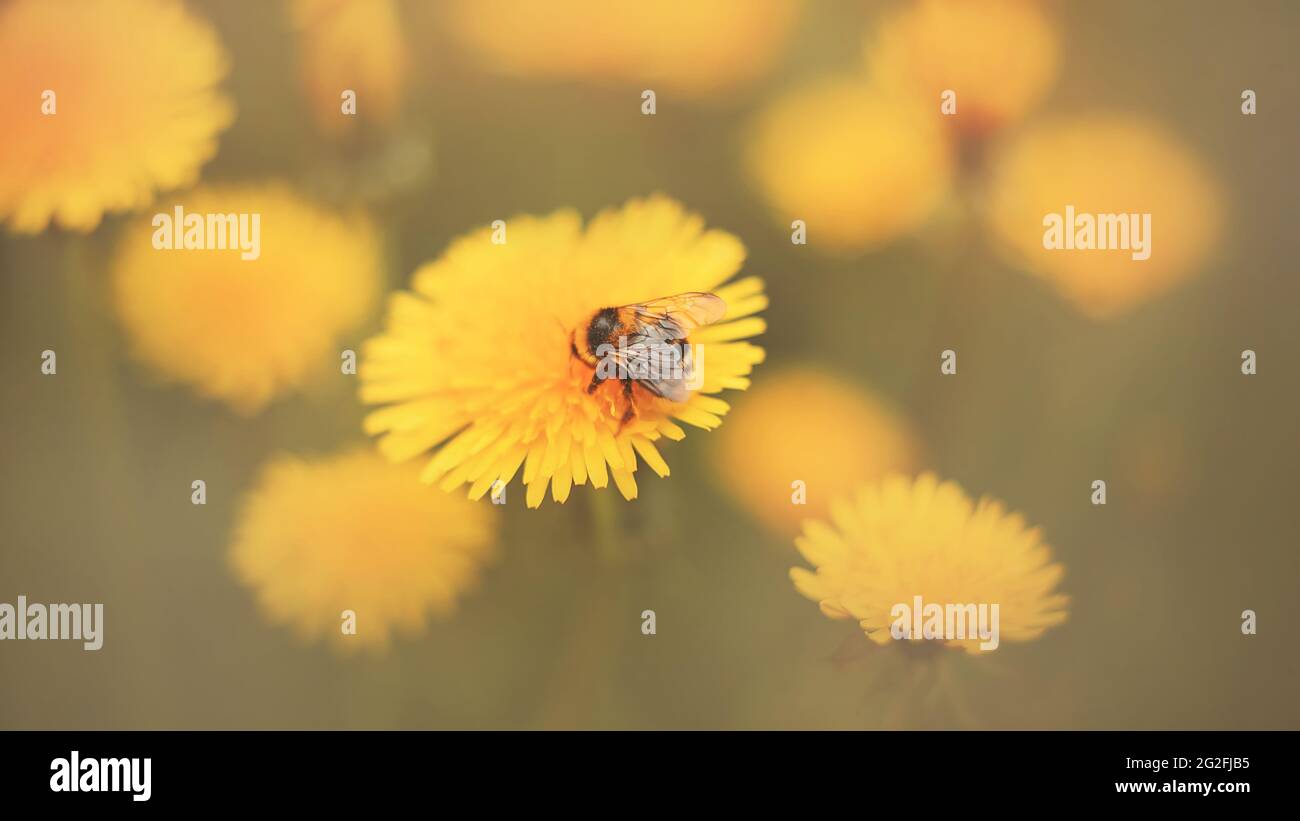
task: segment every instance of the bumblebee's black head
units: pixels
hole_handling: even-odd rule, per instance
[[[588,348],[592,355],[596,355],[597,349],[603,344],[609,343],[618,326],[617,310],[613,308],[604,308],[594,315],[588,327],[586,338]]]

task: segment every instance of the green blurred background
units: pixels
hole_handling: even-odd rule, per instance
[[[110,217],[88,238],[51,230],[31,239],[0,234],[1,383],[0,600],[104,602],[106,645],[92,654],[67,641],[0,643],[0,728],[863,728],[879,726],[1049,728],[1300,728],[1295,479],[1300,452],[1295,205],[1300,118],[1299,8],[1290,3],[1110,2],[1056,5],[1065,37],[1064,72],[1041,113],[1097,108],[1142,112],[1174,129],[1202,158],[1224,188],[1228,230],[1215,258],[1191,281],[1111,322],[1083,318],[1044,283],[933,232],[849,259],[792,244],[741,173],[742,131],[762,102],[794,82],[859,64],[863,34],[884,3],[810,2],[787,51],[761,81],[702,103],[660,95],[656,117],[640,115],[640,86],[504,77],[479,70],[440,29],[429,4],[405,4],[413,62],[403,135],[432,147],[430,177],[367,203],[386,231],[390,289],[466,230],[517,214],[573,206],[587,216],[636,195],[665,191],[748,245],[746,272],[765,277],[771,299],[764,371],[788,362],[818,362],[894,401],[920,429],[931,468],[975,494],[992,493],[1042,527],[1067,571],[1070,620],[1029,645],[1005,644],[993,659],[943,658],[964,704],[940,699],[895,716],[919,675],[908,662],[846,651],[854,626],[826,619],[790,585],[793,546],[761,530],[710,478],[711,436],[697,432],[667,450],[672,478],[641,481],[641,499],[618,508],[634,539],[626,560],[612,565],[595,560],[589,492],[529,512],[519,491],[503,509],[502,557],[452,619],[394,643],[386,654],[342,656],[265,622],[226,564],[231,524],[241,496],[271,452],[326,453],[361,439],[355,380],[344,376],[246,420],[177,388],[160,388],[131,360],[106,304],[105,264],[123,217]],[[293,36],[278,2],[193,3],[216,24],[233,61],[227,88],[240,111],[204,181],[287,180],[313,191],[337,168],[355,168],[367,149],[338,149],[315,130],[295,81]],[[960,350],[960,378],[939,377],[938,351]],[[1240,89],[1259,92],[1259,115],[1238,115]],[[58,350],[58,377],[40,375],[40,351]],[[1240,375],[1241,349],[1259,352],[1259,375]],[[1108,479],[1109,504],[1089,504],[1092,479]],[[208,482],[207,506],[190,505],[192,479]],[[1239,613],[1257,611],[1259,635],[1242,636]],[[658,635],[641,635],[640,612],[657,610]],[[380,323],[379,314],[342,346],[354,347]]]

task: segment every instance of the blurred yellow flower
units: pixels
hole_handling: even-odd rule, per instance
[[[1020,514],[1007,514],[1000,502],[986,498],[976,504],[953,482],[942,482],[926,472],[914,480],[898,474],[859,489],[854,497],[836,500],[832,507],[832,525],[810,520],[795,545],[815,570],[792,568],[789,574],[799,592],[819,604],[823,613],[833,619],[855,619],[870,639],[883,646],[891,641],[892,610],[897,604],[911,605],[918,595],[925,602],[945,605],[998,604],[1000,640],[1023,641],[1037,638],[1048,628],[1066,621],[1068,597],[1054,591],[1065,573],[1062,565],[1053,563],[1050,548],[1041,542],[1039,529],[1029,529]],[[980,638],[945,640],[945,645],[980,653]]]
[[[1207,168],[1177,137],[1144,120],[1116,115],[1094,115],[1063,118],[1033,127],[1004,149],[995,163],[988,198],[988,219],[1004,253],[1012,262],[1048,279],[1085,314],[1098,318],[1115,315],[1169,289],[1192,274],[1218,242],[1221,216],[1219,191]],[[1048,215],[1065,216],[1069,207],[1074,214],[1107,215],[1150,214],[1149,258],[1138,260],[1130,249],[1050,249],[1044,246]]]
[[[454,0],[447,9],[447,26],[491,68],[519,75],[572,77],[609,85],[633,85],[638,96],[642,90],[671,91],[693,96],[711,94],[754,79],[768,69],[784,45],[803,4],[798,0],[658,0],[650,4],[639,0]]]
[[[5,115],[0,131],[0,217],[14,231],[33,233],[44,230],[51,220],[67,230],[90,231],[98,225],[104,213],[141,209],[151,202],[156,192],[194,183],[202,165],[217,152],[217,135],[233,121],[233,105],[216,87],[227,72],[227,59],[213,28],[172,0],[16,0],[0,6],[0,109]]]
[[[966,133],[980,133],[1019,119],[1041,99],[1057,77],[1060,64],[1059,34],[1035,0],[917,0],[886,17],[868,42],[867,67],[873,80],[886,88],[913,95],[938,116],[943,92],[955,92],[956,112],[949,121]]]
[[[440,617],[453,613],[458,598],[477,585],[481,566],[494,555],[495,522],[490,507],[442,494],[431,494],[417,482],[415,468],[391,465],[365,447],[309,461],[284,454],[269,461],[245,501],[237,521],[229,560],[238,579],[255,591],[261,610],[270,621],[292,627],[304,640],[324,639],[344,649],[385,647],[394,631],[417,633],[431,614]],[[345,634],[345,610],[355,615],[355,634]]]
[[[323,211],[284,186],[199,188],[171,202],[153,219],[141,216],[124,229],[111,269],[116,311],[137,357],[165,379],[191,385],[201,396],[223,400],[240,413],[253,413],[289,390],[300,388],[308,378],[340,367],[341,352],[333,347],[340,335],[365,321],[377,304],[382,277],[380,239],[368,221]],[[173,215],[176,206],[187,216],[244,215],[248,227],[256,226],[256,256],[234,247],[233,231],[226,241],[228,249],[156,249],[154,242],[168,231],[155,220]]]
[[[422,478],[449,491],[470,482],[470,498],[481,498],[498,479],[505,486],[521,469],[528,507],[540,506],[549,482],[556,502],[567,500],[573,483],[605,488],[611,476],[625,499],[635,498],[637,456],[662,477],[669,471],[654,443],[662,438],[681,440],[685,434],[674,418],[707,430],[718,426],[729,405],[711,394],[748,387],[750,369],[763,358],[763,349],[741,340],[764,332],[764,321],[754,315],[768,305],[761,280],[751,276],[724,285],[740,268],[745,252],[738,238],[719,230],[705,230],[703,221],[667,197],[655,196],[602,212],[584,229],[579,214],[566,209],[544,217],[521,216],[457,239],[440,258],[421,267],[412,278],[412,290],[392,297],[386,331],[366,344],[360,371],[363,402],[389,404],[366,418],[366,432],[383,435],[379,447],[392,461],[403,461],[434,450]],[[688,342],[701,350],[702,386],[681,403],[655,398],[638,385],[634,393],[639,415],[622,425],[624,406],[616,379],[605,380],[593,395],[586,390],[594,372],[571,355],[571,334],[600,308],[638,303],[690,291],[713,292],[727,303],[725,321],[692,332]]]
[[[858,251],[887,242],[919,226],[930,216],[950,189],[953,162],[951,147],[934,110],[913,100],[891,99],[864,83],[851,79],[824,80],[779,98],[760,115],[749,138],[746,153],[748,170],[767,202],[788,227],[796,220],[804,221],[808,245],[834,251]]]
[[[397,117],[404,87],[408,55],[397,8],[391,0],[294,0],[291,7],[292,21],[299,34],[299,80],[307,95],[314,118],[323,132],[335,136],[351,132],[358,122],[383,126],[390,125]],[[355,92],[355,117],[343,113],[344,91]]]
[[[721,430],[715,467],[719,480],[751,514],[775,533],[793,537],[803,519],[829,516],[831,500],[864,480],[873,481],[891,472],[908,472],[915,468],[919,443],[910,423],[873,395],[833,375],[808,367],[796,367],[765,376],[732,412],[725,430]],[[803,504],[793,503],[797,490],[806,496]]]

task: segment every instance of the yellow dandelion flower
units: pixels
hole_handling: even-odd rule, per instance
[[[341,334],[358,326],[376,308],[382,279],[380,238],[365,219],[340,216],[312,205],[282,185],[243,188],[199,188],[171,202],[155,217],[139,217],[124,229],[111,269],[116,312],[137,357],[166,380],[187,384],[204,397],[222,400],[241,413],[253,413],[288,391],[302,387],[309,377],[339,367],[340,351],[332,347]],[[183,248],[171,235],[181,233],[207,248]],[[158,250],[164,240],[178,247]]]
[[[766,376],[731,413],[725,430],[721,431],[714,467],[721,483],[758,520],[777,534],[793,536],[804,519],[829,516],[831,499],[864,480],[873,481],[889,473],[914,470],[920,445],[910,423],[882,400],[829,373],[803,365]]]
[[[225,54],[213,28],[173,0],[17,0],[0,6],[0,110],[6,114],[0,132],[0,216],[15,232],[42,232],[52,219],[67,230],[94,230],[104,213],[136,210],[150,204],[156,192],[193,184],[201,167],[217,151],[217,135],[233,121],[233,105],[216,87],[228,70]]]
[[[634,83],[637,89],[668,90],[691,96],[706,95],[750,81],[769,68],[787,40],[803,4],[790,0],[659,0],[653,4],[635,0],[457,0],[449,5],[446,26],[496,70],[519,75],[574,77],[608,85]]]
[[[892,100],[862,82],[850,79],[824,80],[779,98],[760,115],[749,137],[746,154],[748,169],[759,190],[786,227],[798,220],[805,222],[808,244],[824,249],[853,252],[883,244],[921,225],[933,212],[950,189],[953,161],[950,144],[930,106],[908,99]]]
[[[299,78],[308,98],[313,115],[321,130],[333,136],[347,133],[359,122],[389,126],[399,113],[408,57],[397,8],[391,0],[294,0],[291,9],[293,24],[299,32]],[[342,111],[344,91],[355,92],[356,116],[347,116]]]
[[[1055,562],[1038,529],[1028,527],[1020,514],[1008,514],[1000,502],[986,498],[974,504],[958,485],[926,473],[914,479],[894,474],[875,484],[862,487],[853,498],[837,500],[832,506],[831,523],[808,521],[796,546],[815,571],[794,567],[789,573],[798,591],[819,604],[823,613],[833,619],[855,619],[869,638],[881,645],[890,643],[895,605],[911,605],[919,595],[926,604],[999,606],[999,640],[1028,641],[1066,620],[1068,597],[1055,591],[1065,571]],[[945,638],[945,645],[979,653],[981,638]]]
[[[454,612],[457,599],[477,585],[481,567],[494,555],[495,520],[489,507],[454,497],[429,493],[415,480],[415,468],[391,465],[365,447],[314,460],[281,455],[268,462],[240,510],[230,553],[231,566],[241,582],[255,591],[260,608],[271,622],[290,626],[305,640],[324,639],[346,649],[384,647],[395,630],[410,634],[420,631],[429,616],[442,617]],[[355,632],[345,633],[344,611],[353,611]]]
[[[996,159],[988,197],[989,221],[1006,257],[1051,282],[1084,313],[1099,318],[1115,315],[1169,289],[1191,275],[1217,243],[1221,217],[1217,187],[1207,168],[1178,138],[1153,124],[1113,114],[1068,117],[1039,125],[1020,136]],[[1092,230],[1092,248],[1045,248],[1050,214],[1062,219],[1062,230],[1074,234],[1074,227],[1063,225],[1067,214],[1085,215],[1096,224],[1099,215],[1124,221]],[[1144,259],[1138,241],[1144,230],[1145,215],[1151,215],[1141,243],[1149,242]],[[1103,236],[1110,248],[1096,247]]]
[[[492,240],[498,229],[482,229],[456,240],[440,258],[421,267],[412,278],[412,290],[392,297],[386,331],[366,344],[360,371],[363,401],[388,405],[367,416],[365,430],[380,435],[380,448],[394,462],[433,452],[422,478],[449,491],[468,483],[470,498],[480,498],[499,480],[505,486],[521,471],[528,507],[540,506],[549,482],[554,501],[565,502],[576,483],[604,488],[612,478],[625,499],[635,498],[638,458],[661,477],[670,472],[655,443],[686,436],[675,420],[708,430],[718,426],[729,405],[714,395],[724,389],[747,389],[751,368],[763,359],[763,349],[742,340],[764,332],[764,320],[754,315],[768,305],[761,281],[753,276],[727,283],[741,266],[745,251],[738,238],[719,230],[705,230],[703,221],[669,198],[655,196],[600,213],[584,228],[578,214],[567,209],[544,217],[522,216],[506,221],[501,245]],[[657,398],[638,385],[632,394],[638,413],[624,424],[625,404],[616,379],[605,380],[594,393],[588,393],[594,371],[571,354],[572,335],[598,310],[694,291],[714,293],[726,303],[725,321],[696,330],[689,337],[702,383],[681,402]]]
[[[938,115],[942,96],[947,90],[955,93],[956,115],[943,118],[967,133],[981,133],[1021,118],[1046,94],[1058,75],[1060,64],[1059,34],[1038,3],[1033,0],[919,0],[886,17],[868,42],[867,69],[875,82],[902,93],[914,95]]]

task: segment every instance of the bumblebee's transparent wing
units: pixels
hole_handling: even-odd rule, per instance
[[[688,292],[626,307],[632,311],[636,319],[640,335],[647,339],[658,340],[684,340],[693,329],[716,322],[726,314],[726,303],[715,294],[700,292]]]
[[[660,340],[648,340],[644,339],[627,346],[626,365],[629,376],[655,395],[674,402],[684,402],[689,396],[695,375],[693,358],[690,346],[683,343]]]

